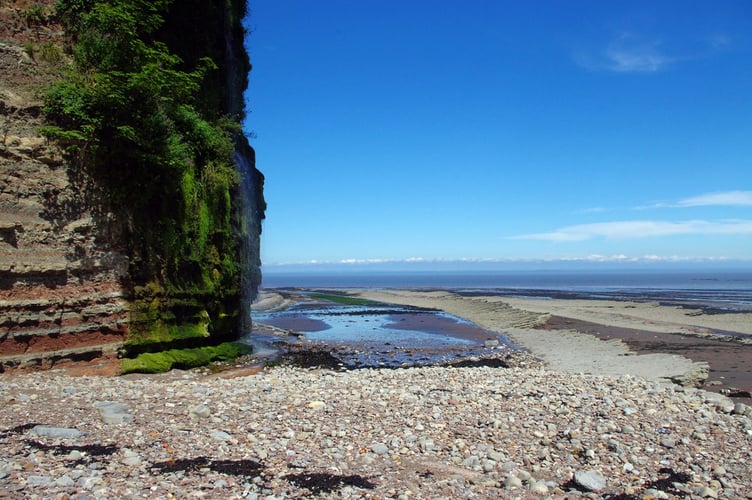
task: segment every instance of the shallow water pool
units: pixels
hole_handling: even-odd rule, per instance
[[[346,305],[320,300],[304,300],[282,310],[254,313],[252,321],[285,330],[303,334],[307,340],[327,345],[338,349],[338,354],[347,358],[346,363],[361,366],[398,366],[441,362],[456,357],[480,354],[484,349],[487,340],[498,340],[501,345],[512,346],[505,337],[483,329],[472,323],[442,311],[391,304]]]

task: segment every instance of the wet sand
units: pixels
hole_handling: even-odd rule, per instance
[[[752,390],[752,346],[732,341],[642,330],[594,323],[560,316],[551,316],[544,325],[547,330],[575,330],[593,335],[602,340],[619,339],[627,344],[635,353],[668,353],[680,355],[695,361],[708,363],[710,369],[706,385],[709,389],[715,387],[733,392],[744,392],[747,398]]]
[[[437,308],[473,322],[483,328],[509,336],[515,343],[539,357],[553,369],[566,372],[611,375],[630,374],[652,379],[700,386],[707,376],[707,389],[719,392],[733,389],[742,392],[752,390],[752,345],[723,340],[714,334],[721,332],[734,332],[742,336],[752,334],[752,313],[705,314],[701,311],[657,304],[608,300],[550,300],[520,299],[490,295],[466,297],[446,291],[360,290],[350,292],[354,295],[387,302]]]

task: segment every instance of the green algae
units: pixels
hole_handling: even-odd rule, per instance
[[[174,369],[189,369],[204,366],[212,362],[221,361],[231,361],[242,355],[252,353],[252,348],[248,345],[235,342],[227,342],[214,346],[209,346],[187,349],[172,349],[160,352],[148,353],[141,354],[134,358],[125,359],[121,360],[121,370],[123,374],[132,373],[162,373]]]

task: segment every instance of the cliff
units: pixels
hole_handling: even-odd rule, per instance
[[[238,338],[248,326],[249,306],[260,281],[259,238],[264,209],[263,176],[256,170],[254,154],[240,128],[249,63],[243,46],[245,2],[62,2],[5,2],[0,9],[0,214],[0,366],[49,366],[61,359],[83,359],[220,343]],[[117,60],[119,46],[91,46],[93,40],[118,40],[129,47],[127,56]],[[136,38],[124,39],[128,19],[134,22]],[[142,47],[141,59],[132,47]]]

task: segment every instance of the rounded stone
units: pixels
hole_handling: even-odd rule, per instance
[[[375,454],[380,455],[385,454],[388,452],[388,448],[386,444],[382,443],[376,443],[372,445],[371,444],[371,449]]]
[[[532,493],[540,495],[545,495],[549,493],[549,489],[547,485],[543,482],[541,480],[530,485],[529,489]]]
[[[599,471],[593,470],[589,470],[585,471],[576,471],[574,474],[574,480],[577,485],[589,491],[597,492],[606,488],[607,483],[605,478]]]
[[[509,489],[513,489],[522,488],[523,484],[522,482],[517,476],[513,475],[508,475],[504,482],[504,484],[505,488]]]

